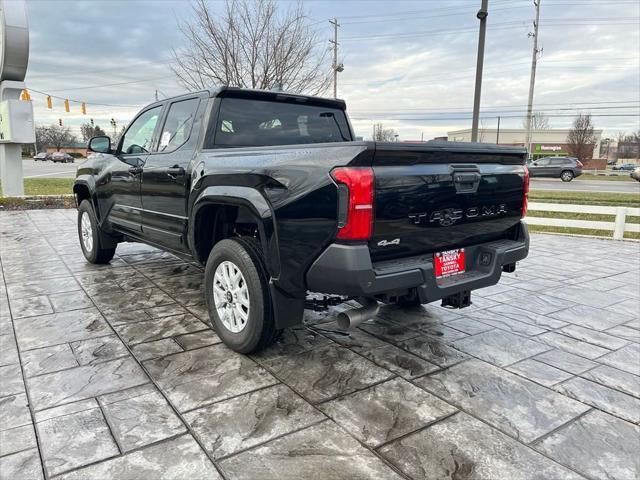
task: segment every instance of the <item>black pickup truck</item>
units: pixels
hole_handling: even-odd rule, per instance
[[[78,232],[84,256],[92,263],[110,262],[119,241],[141,241],[205,266],[205,295],[213,327],[228,346],[246,354],[271,344],[282,329],[302,322],[303,311],[355,298],[364,307],[342,313],[338,323],[349,327],[375,315],[379,302],[415,305],[441,300],[444,306],[461,308],[470,305],[470,291],[498,283],[502,272],[513,272],[516,262],[527,256],[529,243],[526,226],[521,220],[527,208],[528,177],[525,149],[472,143],[432,142],[413,144],[356,141],[342,100],[223,87],[159,101],[144,108],[132,121],[116,146],[108,137],[94,137],[89,141],[90,158],[78,168],[74,189],[78,207]]]

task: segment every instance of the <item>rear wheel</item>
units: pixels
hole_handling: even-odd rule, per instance
[[[115,248],[106,248],[102,245],[101,236],[93,208],[89,200],[83,200],[78,208],[78,232],[81,248],[85,257],[90,263],[97,264],[108,264],[115,254]]]
[[[240,353],[251,353],[262,349],[274,342],[280,332],[276,330],[268,283],[268,279],[260,245],[256,239],[239,237],[218,242],[211,251],[205,268],[205,295],[212,326],[227,346]]]
[[[565,182],[570,182],[574,177],[574,176],[573,172],[569,170],[566,170],[562,172],[560,176],[561,180]]]

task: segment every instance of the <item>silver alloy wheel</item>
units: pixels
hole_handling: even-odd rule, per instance
[[[569,172],[563,172],[562,175],[562,180],[566,181],[570,181],[573,177],[573,175]]]
[[[86,211],[81,214],[81,240],[85,249],[88,253],[92,252],[93,244],[92,225],[88,214]]]
[[[213,287],[214,302],[218,316],[226,328],[233,333],[240,333],[246,326],[248,321],[250,304],[248,287],[245,278],[237,265],[230,261],[223,261],[218,265],[214,274]]]

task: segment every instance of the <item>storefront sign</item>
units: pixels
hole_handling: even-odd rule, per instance
[[[558,145],[554,145],[536,144],[535,149],[536,151],[541,152],[558,152],[562,151],[562,146]]]

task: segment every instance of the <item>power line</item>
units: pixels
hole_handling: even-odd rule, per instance
[[[175,78],[175,75],[171,74],[173,75],[169,75],[153,78],[143,79],[124,82],[113,83],[107,84],[97,85],[82,87],[78,87],[62,89],[58,89],[50,90],[52,92],[57,92],[73,90],[82,90],[100,88],[125,85],[137,83],[141,83],[169,78]]]
[[[87,70],[70,72],[57,74],[51,74],[29,75],[28,76],[27,80],[32,80],[44,78],[48,79],[53,78],[81,75],[106,72],[116,70],[120,70],[120,71],[152,63],[161,63],[171,61],[172,57],[167,59],[159,59],[149,60],[123,65],[116,66],[95,70]]]
[[[431,115],[442,114],[462,114],[471,113],[469,109],[462,111],[449,111],[453,109],[433,110],[411,111],[410,110],[397,110],[385,112],[382,111],[360,110],[353,110],[352,113],[360,114],[385,115],[386,113],[390,113],[403,115],[416,115],[427,114]],[[537,110],[538,113],[556,112],[579,111],[605,110],[628,109],[639,109],[637,114],[640,114],[640,103],[639,105],[627,106],[612,106],[590,107],[553,108],[541,110]],[[527,108],[521,108],[519,109],[483,109],[483,113],[525,113]]]
[[[387,120],[406,121],[443,121],[466,120],[472,119],[470,114],[465,116],[455,117],[446,117],[438,116],[434,118],[409,118],[387,117],[380,117]],[[634,118],[636,117],[640,118],[640,114],[592,114],[591,117],[623,117]],[[576,114],[550,114],[552,115],[545,115],[550,118],[574,118]],[[362,117],[354,116],[350,119],[357,120],[378,120],[381,118],[367,117]],[[522,118],[522,115],[500,115],[501,118]],[[481,118],[496,118],[498,115],[481,115]]]
[[[375,34],[359,36],[343,37],[341,41],[370,40],[400,38],[409,38],[438,35],[444,35],[456,33],[461,33],[476,32],[475,26],[465,26],[456,29],[438,30],[409,32],[392,34]],[[564,22],[566,23],[553,23],[546,26],[545,28],[565,27],[572,26],[601,25],[605,26],[612,25],[637,25],[638,19],[635,17],[615,22],[612,21],[603,23],[595,21],[591,23],[582,21],[574,23]],[[522,20],[493,24],[488,28],[491,30],[504,30],[521,28],[526,26],[527,20]]]
[[[61,100],[68,100],[73,103],[84,103],[87,105],[111,107],[139,108],[143,106],[142,104],[138,105],[109,104],[105,103],[88,102],[88,101],[74,99],[62,97],[61,96],[51,95],[48,93],[31,88],[28,88],[29,92],[34,92],[42,95],[47,96]]]

